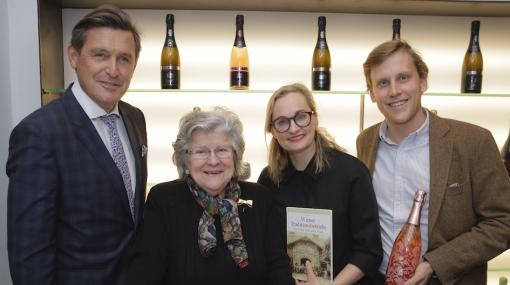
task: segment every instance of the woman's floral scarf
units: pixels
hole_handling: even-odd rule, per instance
[[[234,177],[227,185],[224,198],[214,197],[209,196],[205,191],[200,188],[192,178],[188,175],[186,180],[190,190],[198,203],[204,210],[199,222],[198,229],[198,244],[202,256],[207,257],[214,253],[217,245],[216,237],[215,216],[219,213],[223,232],[223,239],[235,262],[241,269],[248,265],[248,255],[245,242],[243,238],[237,203],[240,197],[241,191],[236,179]]]

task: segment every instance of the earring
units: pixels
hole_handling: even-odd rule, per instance
[[[186,175],[189,175],[190,173],[188,169],[186,169],[185,172]]]

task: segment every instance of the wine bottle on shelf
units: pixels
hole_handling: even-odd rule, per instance
[[[418,189],[415,194],[413,206],[411,210],[406,224],[404,224],[393,244],[386,273],[386,280],[385,284],[390,285],[400,285],[412,277],[419,263],[421,255],[421,243],[420,222],[421,210],[426,197],[426,192],[420,189]]]
[[[331,59],[329,50],[326,39],[326,16],[318,16],[318,36],[316,45],[313,53],[312,64],[312,90],[330,90],[331,84]]]
[[[503,147],[502,152],[502,156],[504,163],[504,164],[509,175],[510,177],[510,132],[509,135]]]
[[[401,19],[397,18],[396,18],[394,19],[393,20],[393,29],[392,40],[400,40],[400,33],[401,23]]]
[[[174,34],[174,14],[166,14],[166,31],[167,31],[165,40],[161,54],[161,89],[180,89],[180,62],[179,51],[176,42]]]
[[[479,36],[480,22],[475,20],[471,24],[471,35],[469,45],[467,50],[465,54],[462,68],[461,87],[461,93],[481,93],[482,85],[483,59],[481,50],[479,44]]]
[[[234,44],[231,52],[230,67],[230,88],[236,90],[245,90],[249,89],[249,61],[248,52],[244,37],[244,15],[236,15],[236,34]]]
[[[499,278],[499,285],[507,285],[508,283],[508,279],[506,277],[502,276]]]

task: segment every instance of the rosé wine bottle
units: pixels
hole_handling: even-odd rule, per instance
[[[421,211],[426,195],[425,191],[418,189],[414,197],[414,203],[408,218],[407,222],[402,228],[394,242],[387,269],[386,274],[386,280],[385,284],[390,285],[400,285],[413,276],[420,261],[421,251],[421,245],[420,222]]]

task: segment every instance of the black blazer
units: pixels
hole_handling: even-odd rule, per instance
[[[244,240],[247,247],[249,265],[244,270],[237,267],[223,241],[219,218],[216,219],[217,245],[215,253],[208,257],[201,256],[198,245],[198,224],[203,211],[194,198],[183,180],[174,181],[158,184],[152,188],[147,199],[142,224],[137,233],[134,258],[130,266],[128,284],[136,285],[140,284],[149,285],[163,284],[182,285],[217,284],[227,285],[274,284],[294,284],[291,276],[289,260],[285,252],[283,233],[278,233],[279,223],[274,213],[273,201],[267,189],[257,184],[246,182],[239,182],[241,190],[241,199],[253,200],[253,207],[239,205],[239,213]]]
[[[8,204],[8,248],[10,268],[13,284],[85,284],[114,284],[119,283],[121,263],[142,213],[147,177],[146,147],[147,141],[144,116],[140,110],[124,102],[119,102],[119,110],[127,131],[135,159],[137,185],[135,189],[135,222],[131,216],[126,192],[121,175],[97,131],[69,88],[63,96],[29,115],[14,128],[10,137],[9,154],[6,170],[9,177]]]

